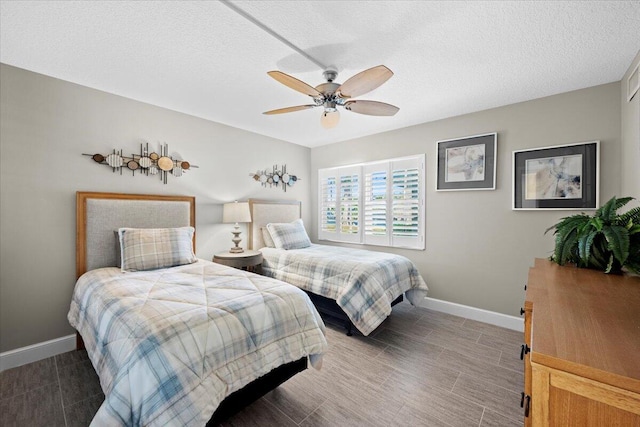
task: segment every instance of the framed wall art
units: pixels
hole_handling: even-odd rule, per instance
[[[441,141],[437,142],[437,170],[436,191],[481,190],[494,190],[496,181],[497,137],[497,132]]]
[[[520,210],[546,209],[551,210],[593,210],[599,207],[599,141],[588,142],[516,151],[513,152],[513,209]]]

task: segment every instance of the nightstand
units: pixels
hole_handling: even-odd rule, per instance
[[[257,273],[263,261],[263,257],[261,251],[249,250],[245,250],[244,252],[238,253],[223,252],[215,254],[213,258],[213,262],[244,270],[255,272]]]

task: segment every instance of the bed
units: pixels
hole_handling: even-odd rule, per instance
[[[262,274],[296,285],[306,291],[320,312],[325,318],[341,320],[347,329],[347,335],[351,335],[352,326],[356,328],[365,336],[370,334],[391,314],[392,306],[401,301],[404,295],[413,305],[418,305],[426,295],[428,288],[413,263],[405,257],[393,254],[334,246],[311,244],[301,224],[301,203],[296,201],[262,200],[250,199],[249,203],[252,219],[249,229],[249,244],[251,248],[260,250],[263,255]],[[275,230],[282,230],[279,237],[295,244],[289,246],[271,242]],[[289,237],[295,234],[302,238]],[[280,228],[271,228],[275,224]]]
[[[195,258],[194,250],[195,198],[179,196],[159,196],[77,192],[77,280],[68,317],[99,376],[105,399],[91,425],[214,425],[307,367],[307,358],[313,367],[319,368],[327,346],[322,320],[306,294],[295,287],[280,281]],[[140,245],[153,236],[155,246]],[[148,254],[143,247],[153,247],[157,253]],[[122,261],[127,272],[120,271],[118,259]],[[161,248],[168,248],[166,257]]]

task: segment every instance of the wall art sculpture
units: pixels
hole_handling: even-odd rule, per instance
[[[172,158],[168,153],[168,144],[161,145],[159,153],[149,151],[149,144],[140,144],[140,154],[123,155],[123,150],[115,150],[110,154],[106,155],[98,154],[82,154],[91,157],[95,162],[106,165],[112,168],[114,173],[119,171],[121,175],[124,168],[128,168],[134,176],[137,170],[140,174],[150,175],[158,175],[165,185],[169,174],[179,178],[184,173],[192,168],[198,168],[198,166],[194,165],[187,161]]]
[[[281,186],[286,193],[287,187],[295,185],[295,183],[302,179],[295,175],[287,173],[286,165],[282,165],[282,168],[278,168],[278,166],[274,165],[271,171],[263,170],[259,170],[254,173],[249,174],[255,181],[260,182],[263,187],[269,186],[270,187],[274,186],[278,187]]]

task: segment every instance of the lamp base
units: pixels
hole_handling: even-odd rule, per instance
[[[245,251],[242,247],[238,246],[242,239],[238,236],[242,233],[241,232],[237,223],[236,224],[233,231],[231,232],[233,235],[232,241],[235,245],[235,247],[230,248],[230,253],[241,253]]]

